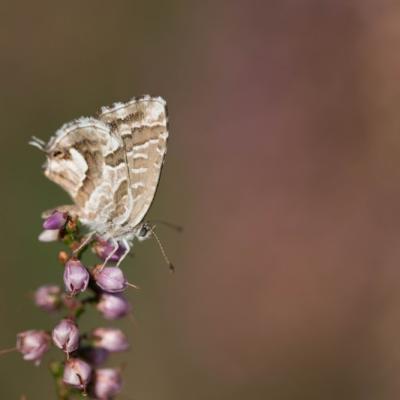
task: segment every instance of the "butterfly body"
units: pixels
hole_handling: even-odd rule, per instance
[[[168,134],[166,104],[162,98],[145,96],[131,100],[126,103],[117,103],[110,107],[102,107],[96,118],[80,118],[62,126],[44,147],[47,157],[45,168],[45,175],[68,192],[74,203],[69,209],[93,232],[107,240],[130,242],[135,236],[140,238],[141,224],[153,200],[157,187],[162,166],[166,152]]]

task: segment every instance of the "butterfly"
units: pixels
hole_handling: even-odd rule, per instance
[[[109,107],[102,107],[95,117],[83,117],[63,125],[47,143],[35,137],[30,143],[44,151],[47,159],[44,168],[45,176],[63,188],[71,197],[74,204],[55,208],[78,217],[82,223],[88,227],[90,232],[89,238],[95,235],[112,243],[116,252],[121,243],[128,254],[134,238],[143,239],[148,237],[152,227],[143,221],[155,195],[167,149],[168,129],[168,120],[166,103],[163,98],[146,96],[134,98],[125,103],[115,103]]]

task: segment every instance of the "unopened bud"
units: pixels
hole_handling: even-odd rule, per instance
[[[117,267],[102,267],[96,268],[93,272],[93,276],[98,286],[105,291],[111,293],[115,293],[124,291],[128,284],[121,269]]]
[[[74,294],[85,291],[88,285],[90,276],[87,270],[79,260],[71,259],[65,264],[64,277],[64,281],[66,289],[70,293]]]
[[[36,365],[40,364],[41,359],[45,353],[49,348],[50,342],[50,338],[47,332],[43,331],[35,330],[31,330],[22,332],[17,335],[17,341],[16,345],[17,349],[23,356],[24,360],[28,360],[35,361]]]
[[[90,381],[92,369],[90,365],[84,361],[78,358],[68,359],[65,365],[63,378],[63,382],[69,385],[85,390],[87,385]]]
[[[39,241],[44,242],[51,242],[58,241],[59,239],[59,230],[44,230],[39,236]]]
[[[70,218],[67,223],[66,227],[69,232],[75,232],[77,230],[78,226],[78,222],[77,218]]]
[[[96,399],[101,400],[107,400],[113,398],[121,391],[122,385],[122,381],[120,372],[115,369],[108,368],[104,369],[100,369],[96,370],[94,376],[93,393]]]
[[[69,256],[67,252],[63,251],[60,251],[58,255],[58,259],[61,264],[65,265],[68,260],[69,260]]]
[[[113,320],[121,318],[125,316],[129,313],[131,308],[129,303],[121,294],[117,294],[103,293],[101,296],[99,301],[97,305],[97,308],[102,314],[106,319]]]
[[[67,221],[67,215],[68,214],[57,211],[55,211],[55,212],[44,220],[43,224],[43,228],[46,230],[58,230],[62,229],[65,225]]]
[[[75,322],[70,319],[63,319],[56,325],[52,332],[52,336],[54,344],[66,353],[68,354],[78,349],[79,345],[79,338],[80,340],[79,330]]]
[[[108,241],[100,239],[98,239],[95,244],[93,248],[98,257],[104,260],[108,259],[109,262],[118,262],[122,256],[124,256],[127,250],[122,244],[118,244],[118,248],[115,252],[115,246],[111,243]],[[113,254],[110,258],[108,257],[112,254]]]
[[[36,291],[34,295],[34,300],[36,305],[40,308],[46,311],[55,311],[60,307],[61,303],[61,289],[56,285],[46,285],[39,287]]]
[[[94,346],[102,348],[111,352],[119,352],[127,350],[129,348],[129,344],[125,335],[120,329],[112,328],[97,328],[92,332],[93,342]]]

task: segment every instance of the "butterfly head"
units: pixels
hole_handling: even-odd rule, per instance
[[[38,148],[46,154],[46,161],[43,167],[45,176],[60,186],[69,193],[72,198],[77,202],[77,195],[84,191],[88,196],[93,185],[93,177],[101,175],[103,156],[103,148],[108,142],[110,138],[110,131],[108,125],[96,119],[82,117],[62,126],[47,143],[37,138],[33,138],[30,144]],[[90,185],[83,185],[89,181]],[[82,196],[78,197],[83,201]]]
[[[46,154],[46,161],[43,167],[45,176],[59,185],[71,195],[74,197],[79,189],[86,176],[88,165],[83,154],[75,147],[75,143],[70,140],[54,140],[54,138],[44,147],[44,151]]]

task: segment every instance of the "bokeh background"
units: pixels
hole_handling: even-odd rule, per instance
[[[392,400],[400,397],[400,3],[388,0],[144,1],[38,1],[32,2],[0,2],[0,109],[1,131],[0,160],[1,197],[0,308],[0,348],[14,346],[16,332],[32,328],[51,328],[58,320],[35,309],[30,297],[34,289],[45,282],[61,282],[61,268],[55,258],[57,246],[37,243],[41,210],[67,202],[67,195],[41,175],[42,154],[26,144],[32,134],[47,139],[62,123],[83,115],[92,115],[99,107],[146,93],[165,96],[169,103],[171,134],[166,165],[150,216],[181,223],[186,231],[180,235],[159,226],[159,233],[178,271],[170,277],[154,241],[138,244],[124,268],[130,279],[142,288],[128,293],[134,305],[136,324],[128,320],[117,324],[127,331],[132,343],[131,352],[110,359],[109,365],[124,365],[125,385],[122,400],[301,400]],[[52,381],[46,369],[47,357],[41,369],[23,361],[18,353],[0,357],[0,399],[18,399],[24,393],[28,400],[55,398]],[[104,323],[94,311],[83,318],[87,329]]]

